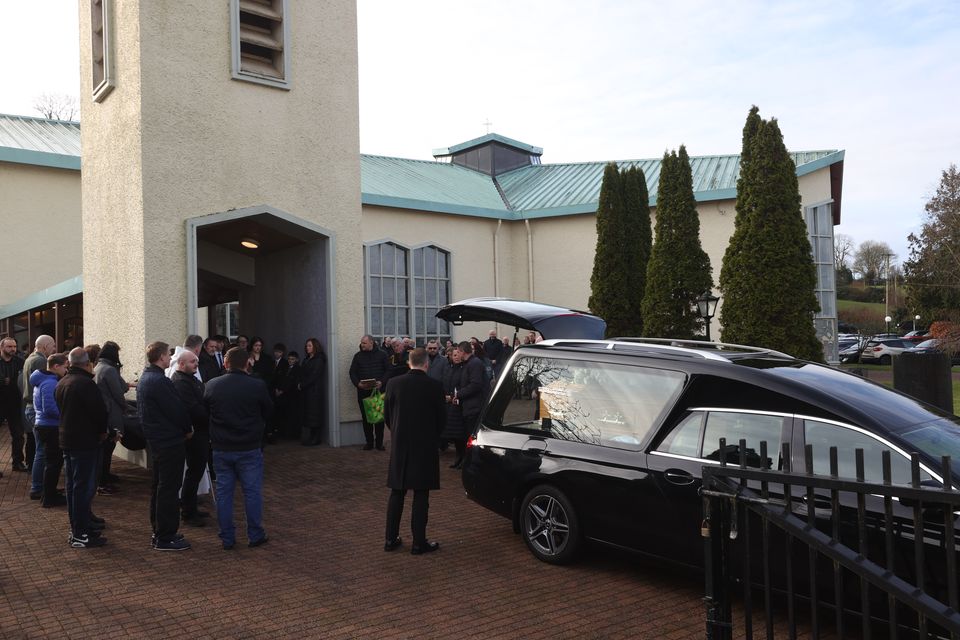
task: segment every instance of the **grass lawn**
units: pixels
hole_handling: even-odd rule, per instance
[[[874,313],[879,314],[882,319],[885,309],[885,305],[882,303],[870,303],[838,299],[837,304],[838,312],[848,312],[861,309],[868,310]]]
[[[845,364],[840,366],[841,369],[850,369],[857,368],[876,373],[868,373],[869,379],[892,388],[893,386],[892,365],[875,365]],[[960,367],[953,367],[952,383],[953,397],[953,413],[960,416]]]

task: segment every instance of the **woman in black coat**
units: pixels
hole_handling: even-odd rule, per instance
[[[459,350],[455,348],[449,351],[449,364],[444,370],[442,381],[446,403],[446,422],[441,437],[441,442],[453,442],[457,456],[455,461],[449,468],[457,469],[461,468],[468,438],[467,427],[464,422],[460,404],[455,399],[462,384],[462,364]]]
[[[310,337],[305,344],[305,355],[302,361],[298,387],[300,392],[301,408],[301,444],[307,446],[318,445],[326,428],[327,359],[319,340]]]

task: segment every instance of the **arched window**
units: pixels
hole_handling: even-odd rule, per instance
[[[434,245],[422,246],[410,250],[394,242],[386,241],[365,247],[365,267],[368,320],[367,331],[378,340],[385,336],[408,336],[414,338],[419,346],[424,346],[427,339],[439,338],[442,342],[451,337],[449,324],[436,318],[436,312],[450,301],[450,253]]]

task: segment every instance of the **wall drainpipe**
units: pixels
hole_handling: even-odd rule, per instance
[[[534,301],[535,299],[534,286],[534,264],[533,255],[532,232],[528,219],[523,220],[526,228],[527,240],[528,264],[528,282],[529,300]]]

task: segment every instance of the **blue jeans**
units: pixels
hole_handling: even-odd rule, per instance
[[[65,481],[67,504],[71,530],[74,536],[80,536],[89,533],[92,500],[96,493],[99,452],[99,448],[85,450],[72,449],[63,451],[64,461],[66,466]]]
[[[266,534],[262,526],[262,516],[263,454],[260,448],[248,451],[213,451],[214,468],[216,475],[216,504],[220,538],[225,545],[233,545],[235,541],[235,528],[233,520],[233,501],[236,482],[239,480],[244,497],[248,542],[256,542],[264,538]]]
[[[35,409],[32,404],[24,407],[24,416],[25,420],[24,429],[34,433],[35,444],[35,453],[32,466],[31,477],[31,483],[30,494],[40,493],[42,489],[43,476],[46,459],[45,447],[40,437],[37,433],[35,424],[36,414]]]

